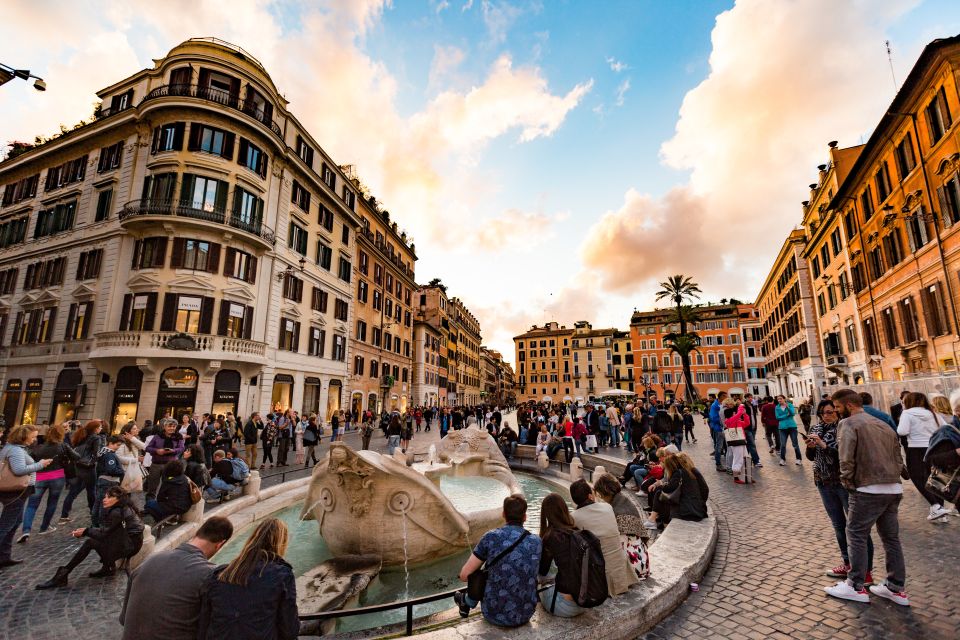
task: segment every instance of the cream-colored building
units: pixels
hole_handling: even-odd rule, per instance
[[[301,125],[261,64],[241,48],[209,38],[187,40],[148,68],[97,92],[102,102],[92,121],[38,146],[21,146],[0,165],[3,200],[0,209],[0,381],[7,424],[101,417],[118,424],[186,413],[249,413],[290,407],[327,416],[345,402],[351,356],[348,338],[354,323],[354,252],[358,227],[356,186]]]
[[[451,336],[456,335],[456,362],[457,370],[456,374],[457,386],[455,403],[470,406],[481,403],[481,356],[480,349],[482,340],[479,322],[459,298],[454,297],[450,300]]]
[[[418,319],[414,324],[414,336],[415,352],[413,364],[413,404],[430,407],[435,406],[440,406],[440,383],[439,370],[441,346],[441,333],[429,323]]]
[[[604,392],[614,388],[613,351],[613,340],[616,330],[612,328],[594,330],[588,321],[577,321],[575,325],[571,341],[572,345],[573,395],[575,400],[589,400],[594,396],[599,396]]]
[[[455,390],[456,378],[454,342],[451,341],[450,304],[446,294],[446,287],[438,282],[435,284],[423,285],[417,291],[418,299],[417,320],[424,322],[432,327],[437,333],[439,337],[439,345],[437,355],[437,376],[438,402],[439,406],[452,406]]]

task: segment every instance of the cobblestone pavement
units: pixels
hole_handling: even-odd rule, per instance
[[[85,497],[82,493],[75,502],[72,511],[73,522],[43,536],[37,534],[42,513],[38,513],[29,542],[14,545],[14,558],[24,560],[22,564],[0,570],[0,640],[15,638],[19,640],[62,640],[70,638],[108,640],[119,639],[122,633],[118,618],[127,580],[122,574],[108,579],[89,578],[86,574],[100,567],[94,553],[71,574],[68,588],[43,591],[34,590],[34,585],[47,579],[79,548],[82,542],[69,536],[72,529],[89,526],[89,514]],[[262,471],[265,486],[278,482],[281,469],[296,478],[305,476],[294,463],[295,453],[290,451],[290,467],[268,468]],[[425,453],[430,444],[439,440],[438,430],[436,426],[429,432],[415,433],[412,445],[414,453]],[[386,454],[386,440],[378,428],[372,437],[371,448]],[[351,447],[360,448],[359,434],[347,433],[344,439]],[[325,455],[329,444],[329,435],[316,453]]]
[[[755,486],[736,485],[729,474],[715,472],[707,426],[697,423],[698,444],[685,445],[709,483],[712,506],[719,519],[720,533],[715,558],[700,584],[700,592],[691,594],[687,601],[645,636],[645,640],[676,638],[825,639],[957,639],[960,626],[960,599],[952,582],[960,568],[960,518],[951,517],[948,525],[931,524],[926,520],[927,504],[908,481],[899,511],[900,535],[906,559],[908,592],[913,606],[903,607],[874,596],[870,605],[829,598],[821,588],[836,582],[823,573],[841,562],[833,531],[813,483],[811,462],[795,467],[792,452],[788,454],[788,466],[780,467],[764,446],[760,453],[764,468],[757,470]],[[877,549],[874,574],[879,581],[885,575],[882,546],[874,532]],[[602,454],[624,457],[626,452],[600,449]]]

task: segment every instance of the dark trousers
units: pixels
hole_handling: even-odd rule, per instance
[[[756,428],[749,428],[745,429],[747,445],[747,449],[754,465],[757,465],[760,461],[759,455],[756,446]]]
[[[63,503],[61,511],[61,517],[69,517],[74,500],[81,492],[86,491],[88,507],[92,512],[95,497],[94,494],[95,481],[92,469],[82,469],[78,468],[76,477],[68,481],[68,491]]]
[[[271,465],[274,463],[273,452],[273,443],[263,443],[263,457],[262,464],[266,464],[268,461]]]
[[[22,522],[24,509],[26,503],[28,490],[8,501],[5,500],[2,504],[2,511],[0,511],[0,561],[11,560],[12,545],[15,534]]]
[[[571,437],[563,437],[562,440],[565,458],[567,463],[571,462],[574,455],[574,439]]]
[[[684,427],[684,437],[688,442],[692,440],[696,441],[693,430],[695,428],[691,425]]]
[[[833,527],[844,564],[849,565],[850,561],[846,531],[849,500],[849,491],[840,485],[822,485],[817,485],[822,502]],[[871,571],[873,566],[874,548],[871,537],[867,536],[867,571]]]
[[[671,434],[672,438],[672,443],[679,449],[677,450],[682,450],[683,436],[683,432],[674,432]]]
[[[279,442],[278,454],[277,461],[278,466],[287,464],[287,457],[289,449],[290,442],[290,438],[281,438]]]
[[[930,505],[943,505],[943,499],[937,496],[926,489],[925,485],[931,470],[930,465],[922,460],[927,449],[920,447],[908,447],[906,450],[906,464],[910,479],[919,492]]]
[[[898,509],[903,494],[870,494],[851,490],[849,497],[849,509],[847,515],[847,528],[846,532],[851,566],[847,581],[857,590],[862,589],[868,565],[868,547],[867,542],[871,530],[875,525],[884,548],[887,574],[886,581],[892,591],[900,591],[904,590],[906,575],[905,562],[899,538]]]
[[[779,446],[779,438],[778,431],[779,431],[778,426],[764,425],[765,436],[768,447],[772,449],[777,449]]]

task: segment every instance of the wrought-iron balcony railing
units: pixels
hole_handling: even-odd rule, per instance
[[[273,245],[276,239],[274,230],[259,223],[249,221],[235,214],[222,209],[199,207],[193,203],[174,199],[159,199],[148,198],[127,202],[118,216],[121,221],[140,216],[171,216],[191,218],[219,224],[225,224],[260,238],[268,244]]]
[[[154,99],[164,97],[191,97],[222,105],[245,114],[268,127],[279,138],[283,141],[283,130],[272,118],[272,113],[262,108],[262,103],[244,100],[237,95],[228,91],[191,84],[170,84],[157,87],[144,97],[141,104]]]

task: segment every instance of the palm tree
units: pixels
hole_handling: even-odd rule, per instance
[[[693,386],[689,355],[699,347],[700,339],[696,334],[688,331],[688,325],[696,322],[696,314],[692,307],[683,303],[699,298],[701,291],[698,284],[689,277],[680,274],[669,277],[666,281],[660,283],[660,289],[655,296],[658,301],[668,300],[673,304],[675,311],[674,316],[671,321],[679,323],[679,331],[672,333],[665,337],[671,345],[670,349],[680,355],[683,367],[683,373],[686,386],[686,398],[689,403],[693,402],[697,391]],[[675,349],[680,344],[681,349]]]

